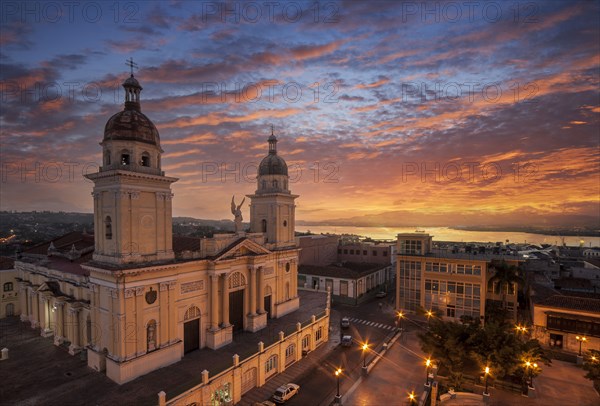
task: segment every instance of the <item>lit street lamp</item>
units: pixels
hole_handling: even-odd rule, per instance
[[[369,344],[365,343],[362,345],[363,355],[363,369],[366,369],[366,352],[368,349],[368,345]]]
[[[337,379],[337,393],[335,399],[335,403],[341,404],[340,385],[340,376],[342,372],[342,370],[343,369],[339,368],[335,371],[335,375]]]
[[[425,363],[426,365],[426,381],[425,385],[428,386],[429,386],[429,369],[431,364],[431,360],[432,359],[428,358]]]
[[[427,328],[430,329],[430,321],[431,317],[435,314],[430,310],[429,309],[426,313],[427,319]]]
[[[489,395],[488,390],[488,377],[490,370],[490,369],[487,365],[485,368],[485,389],[484,394],[485,394]]]
[[[410,405],[417,405],[416,398],[413,390],[409,395],[409,399]]]
[[[527,327],[519,325],[516,325],[517,334],[518,333],[522,333],[524,335],[526,332],[527,334]]]
[[[576,336],[576,340],[579,341],[579,356],[582,356],[582,343],[587,341],[587,338],[584,336]]]
[[[537,369],[538,365],[537,363],[532,363],[529,361],[525,361],[526,371],[529,376],[529,381],[528,385],[531,387],[533,387],[533,373],[534,369]]]
[[[403,312],[401,311],[400,310],[397,314],[399,319],[399,328],[401,332],[402,330],[402,320],[404,316]]]

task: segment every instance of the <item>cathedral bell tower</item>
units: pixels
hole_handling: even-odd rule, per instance
[[[251,199],[250,210],[250,224],[251,232],[265,234],[266,243],[274,249],[283,248],[288,248],[295,245],[295,199],[299,196],[290,194],[288,170],[285,160],[277,154],[277,139],[271,129],[271,135],[268,139],[268,154],[260,163],[257,176],[257,189],[254,195],[247,195]]]
[[[179,179],[165,176],[161,169],[161,156],[162,152],[158,130],[149,118],[141,112],[140,95],[142,87],[132,74],[124,81],[125,97],[124,110],[112,116],[106,124],[101,144],[103,151],[103,162],[98,172],[86,175],[87,179],[93,180],[95,249],[93,257],[94,261],[116,265],[169,260],[174,258],[172,247],[172,227],[171,184]]]

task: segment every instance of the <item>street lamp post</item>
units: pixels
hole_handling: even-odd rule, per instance
[[[366,361],[366,353],[368,349],[368,345],[369,344],[365,343],[362,345],[363,359],[363,364],[362,369],[363,367],[363,372],[365,372],[365,374],[367,370]]]
[[[581,358],[582,354],[582,343],[587,341],[587,338],[584,336],[576,336],[576,340],[579,341],[579,355]]]
[[[410,406],[411,405],[416,405],[416,398],[413,390],[409,395]]]
[[[340,377],[343,369],[339,368],[335,371],[335,375],[337,379],[337,393],[335,399],[335,403],[341,404],[340,385]]]
[[[485,389],[484,394],[489,394],[488,391],[488,377],[490,370],[490,369],[487,365],[485,368]]]
[[[525,363],[526,367],[526,374],[529,378],[528,383],[529,387],[533,388],[533,373],[536,368],[537,370],[538,364],[536,363],[531,363],[530,361],[526,361]]]
[[[428,358],[425,363],[426,363],[426,381],[425,385],[428,386],[429,386],[429,369],[431,364],[431,360],[432,359]]]
[[[399,319],[399,328],[401,332],[402,330],[402,320],[404,316],[403,312],[401,311],[400,310],[397,314]]]

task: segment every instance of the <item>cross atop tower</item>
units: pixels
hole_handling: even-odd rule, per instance
[[[271,136],[274,136],[274,127],[272,123],[271,126]]]
[[[131,77],[133,77],[133,70],[134,68],[139,69],[138,65],[133,60],[131,56],[129,60],[126,60],[126,65],[130,67],[131,73]]]

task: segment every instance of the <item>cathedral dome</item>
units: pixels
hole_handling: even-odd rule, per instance
[[[276,149],[277,138],[273,134],[268,138],[269,148],[269,153],[261,162],[258,169],[258,176],[269,175],[283,175],[288,176],[288,168],[286,163],[284,159],[278,156]]]
[[[123,86],[125,90],[125,106],[124,110],[112,116],[106,124],[104,132],[104,141],[113,140],[139,141],[160,147],[159,133],[155,126],[149,118],[141,112],[140,95],[142,88],[133,74],[123,82]]]
[[[127,109],[113,115],[106,124],[104,132],[104,141],[111,140],[115,140],[138,141],[158,146],[160,145],[159,133],[155,126],[147,116],[135,109]]]
[[[288,170],[287,165],[284,159],[275,154],[269,154],[262,160],[259,166],[258,174],[259,176],[266,175],[288,175]]]

